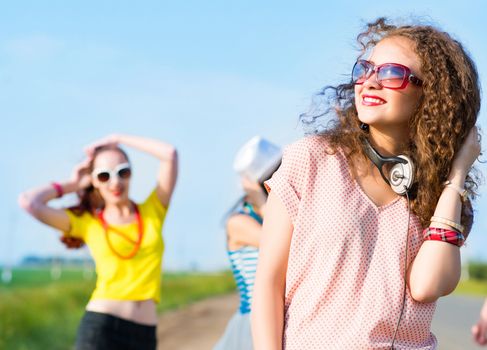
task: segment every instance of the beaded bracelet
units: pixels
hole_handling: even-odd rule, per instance
[[[423,232],[424,240],[430,240],[441,241],[449,243],[460,247],[464,245],[465,239],[462,233],[452,230],[440,228],[432,227],[427,227]]]

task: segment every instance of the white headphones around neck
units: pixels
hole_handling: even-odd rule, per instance
[[[414,165],[412,161],[408,156],[400,155],[393,157],[385,157],[379,154],[371,145],[367,138],[364,138],[363,142],[364,146],[364,151],[368,157],[378,169],[382,177],[387,184],[390,185],[394,192],[400,195],[404,195],[411,190],[414,178]],[[394,164],[386,176],[383,171],[383,166],[389,163],[390,164]]]

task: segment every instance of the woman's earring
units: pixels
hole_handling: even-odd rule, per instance
[[[368,132],[369,130],[369,125],[365,123],[361,123],[360,125],[360,129],[365,132]]]

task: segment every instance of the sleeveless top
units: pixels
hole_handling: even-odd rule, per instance
[[[374,204],[351,175],[347,159],[341,150],[329,155],[327,141],[321,136],[310,136],[300,140],[285,149],[282,165],[266,184],[284,204],[293,226],[288,262],[285,291],[283,348],[288,350],[337,349],[389,349],[402,307],[408,211],[406,198],[400,197],[381,207]],[[394,349],[437,349],[437,340],[430,330],[435,304],[415,302],[407,290],[405,305]],[[423,241],[421,225],[417,216],[410,213],[408,256],[408,267],[416,256]]]
[[[252,294],[253,290],[258,258],[258,248],[251,246],[244,246],[238,249],[232,250],[228,249],[228,254],[232,268],[232,272],[234,276],[240,296],[240,300],[239,313],[244,314],[249,313],[251,309]],[[249,203],[244,202],[242,206],[235,211],[235,214],[241,214],[250,216],[260,224],[262,224],[263,218],[257,214]]]

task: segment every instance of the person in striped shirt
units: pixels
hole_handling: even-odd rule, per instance
[[[258,250],[267,193],[263,185],[264,181],[268,180],[280,164],[282,155],[279,147],[258,136],[253,138],[244,145],[237,154],[234,164],[234,168],[241,178],[241,183],[245,193],[232,208],[226,218],[227,250],[232,270],[240,296],[240,306],[229,322],[224,334],[214,348],[216,350],[230,349],[235,350],[252,350],[252,339],[250,327],[250,314],[253,288],[258,258]]]

